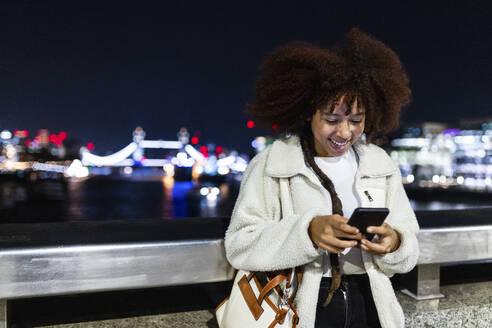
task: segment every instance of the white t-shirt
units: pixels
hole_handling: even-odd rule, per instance
[[[360,206],[361,201],[355,190],[355,176],[358,166],[356,154],[352,146],[346,153],[341,156],[335,157],[315,157],[315,162],[319,167],[329,178],[333,183],[336,191],[342,203],[344,217],[349,218],[355,209]],[[344,255],[341,254],[339,258],[340,262],[340,266],[342,274],[363,274],[366,272],[364,268],[360,248],[354,247]],[[324,276],[331,276],[331,268],[328,261],[329,255],[325,254]]]

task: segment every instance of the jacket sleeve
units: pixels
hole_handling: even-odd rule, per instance
[[[399,247],[396,251],[380,256],[376,255],[373,257],[376,264],[386,275],[390,277],[397,273],[406,273],[413,269],[417,262],[419,255],[419,247],[417,238],[417,234],[419,230],[419,226],[414,212],[411,206],[402,184],[400,170],[397,168],[397,173],[388,178],[387,205],[390,210],[390,214],[386,220],[387,223],[400,234],[401,242]]]
[[[225,236],[225,246],[227,258],[234,268],[252,271],[271,271],[294,267],[305,264],[314,260],[322,254],[321,250],[315,248],[308,234],[309,224],[313,217],[322,214],[320,209],[312,209],[300,215],[292,215],[283,216],[281,209],[278,179],[265,175],[266,149],[251,161],[243,177],[239,195],[233,211],[230,224]]]

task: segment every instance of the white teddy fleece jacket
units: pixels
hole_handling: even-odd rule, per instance
[[[304,275],[296,297],[296,305],[300,317],[299,328],[314,328],[316,308],[320,282],[323,272],[323,250],[315,248],[308,234],[309,223],[315,216],[332,214],[331,202],[329,193],[321,184],[312,170],[305,165],[299,138],[295,136],[286,139],[278,140],[252,159],[243,177],[240,191],[225,238],[226,257],[234,268],[250,271],[270,271],[300,266],[304,266]],[[381,256],[373,255],[362,251],[363,262],[370,281],[371,288],[380,321],[383,328],[395,328],[404,327],[404,315],[393,290],[389,277],[396,273],[404,273],[410,271],[416,264],[419,252],[416,234],[420,228],[403,187],[399,169],[383,149],[373,144],[366,144],[358,141],[353,146],[359,160],[358,168],[355,179],[355,187],[362,201],[362,207],[387,207],[391,211],[385,221],[401,234],[401,246],[394,252]]]

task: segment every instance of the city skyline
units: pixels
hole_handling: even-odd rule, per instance
[[[186,126],[190,131],[201,130],[203,142],[224,143],[224,147],[236,147],[245,152],[254,136],[265,133],[262,129],[248,129],[243,109],[253,98],[254,83],[261,60],[276,47],[287,42],[300,39],[325,45],[340,41],[351,26],[356,26],[386,43],[399,54],[409,73],[414,101],[403,113],[403,123],[434,121],[455,124],[463,117],[485,117],[491,114],[492,65],[487,57],[492,51],[490,20],[492,12],[490,3],[429,4],[370,5],[362,2],[350,5],[310,3],[285,4],[281,7],[274,4],[210,6],[151,4],[134,6],[121,3],[78,4],[58,2],[33,3],[21,1],[3,4],[0,9],[4,18],[0,24],[1,51],[0,55],[1,111],[0,129],[26,129],[33,132],[44,127],[54,132],[66,131],[82,143],[95,142],[95,152],[102,154],[120,149],[136,126],[141,125],[152,139],[175,139],[179,127]]]

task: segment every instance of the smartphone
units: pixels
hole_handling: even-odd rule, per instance
[[[367,240],[371,241],[374,235],[366,232],[367,227],[372,226],[379,226],[382,224],[389,213],[389,208],[369,208],[359,207],[355,209],[348,222],[348,224],[357,227],[361,233],[365,236]]]

